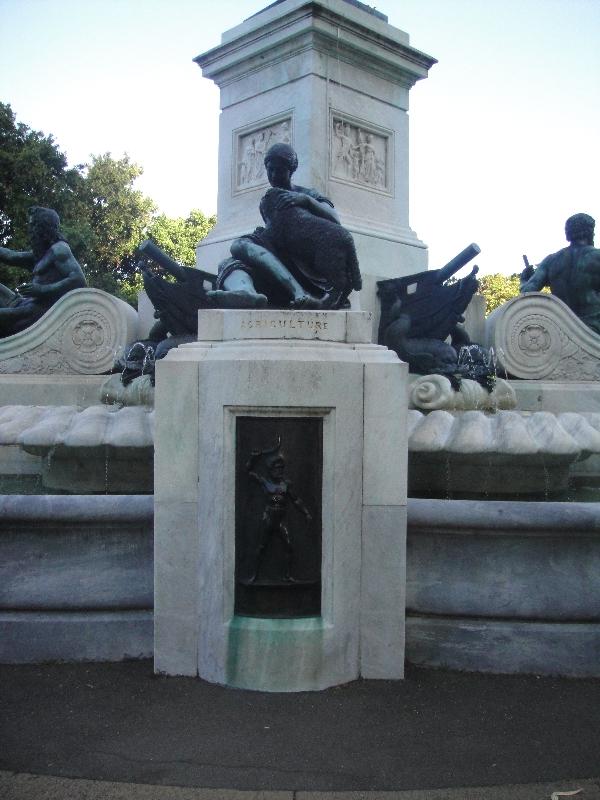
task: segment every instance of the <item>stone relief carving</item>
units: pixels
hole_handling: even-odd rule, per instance
[[[413,380],[409,387],[409,407],[428,411],[441,409],[448,410],[499,410],[512,409],[516,407],[516,395],[514,390],[508,382],[501,378],[496,378],[492,392],[488,391],[474,380],[462,379],[459,388],[455,389],[447,377],[438,374],[420,375]]]
[[[113,345],[115,338],[110,318],[94,310],[86,309],[73,315],[63,328],[61,339],[62,350],[65,356],[65,360],[75,368],[89,368],[93,363],[103,361],[109,352],[114,358]]]
[[[514,377],[523,379],[588,381],[600,379],[600,335],[596,334],[584,323],[561,301],[553,295],[532,292],[513,299],[494,311],[486,321],[487,343],[494,348],[498,362],[498,375],[504,371]]]
[[[518,345],[520,349],[529,354],[536,354],[548,350],[551,344],[551,337],[549,332],[542,323],[537,320],[524,325],[518,335]]]
[[[105,336],[102,326],[98,321],[85,319],[80,321],[73,327],[72,338],[73,343],[77,349],[84,353],[89,354],[94,352],[103,344]]]
[[[332,119],[331,175],[335,178],[382,190],[389,190],[388,163],[388,153],[389,137],[335,116]]]
[[[107,317],[91,310],[85,309],[75,315],[45,341],[22,355],[4,360],[0,360],[0,373],[41,373],[45,374],[64,373],[86,374],[94,371],[94,364],[98,365],[100,373],[106,371],[106,357],[114,358],[113,345],[116,337],[111,322]]]
[[[41,346],[22,356],[8,359],[0,361],[0,374],[11,374],[15,373],[32,374],[49,374],[70,372],[70,370],[63,368],[66,366],[62,353],[52,347],[47,347]]]
[[[270,125],[237,135],[236,148],[236,180],[235,189],[240,190],[253,188],[266,183],[267,179],[264,164],[264,157],[269,147],[276,143],[292,144],[292,122],[291,115]]]
[[[38,321],[24,331],[3,339],[0,345],[0,374],[14,373],[69,374],[100,374],[108,372],[112,367],[116,356],[135,335],[137,324],[137,313],[126,303],[99,290],[85,288],[74,290],[63,297]]]

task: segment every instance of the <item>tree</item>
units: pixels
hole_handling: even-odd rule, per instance
[[[216,223],[216,215],[208,217],[199,210],[193,209],[187,217],[170,218],[163,214],[156,217],[149,229],[149,237],[170,256],[179,263],[189,266],[195,266],[195,249],[197,245],[208,233]]]
[[[63,219],[76,217],[80,203],[79,194],[83,179],[80,167],[68,168],[66,156],[60,151],[52,136],[31,129],[23,123],[18,123],[10,105],[0,102],[0,245],[19,250],[28,248],[27,220],[29,207],[33,205],[53,207]],[[26,279],[28,272],[0,264],[0,282],[16,283]]]
[[[90,285],[118,294],[119,282],[129,280],[135,271],[134,253],[137,246],[147,235],[155,210],[154,202],[134,187],[134,182],[142,173],[142,169],[125,155],[120,159],[113,159],[110,153],[91,157],[91,162],[83,167],[84,179],[81,192],[85,213],[79,220],[74,234],[81,237],[86,252],[82,254],[83,264]]]
[[[196,246],[208,233],[216,223],[216,215],[208,217],[200,210],[194,209],[185,217],[172,218],[162,214],[155,217],[147,232],[147,236],[153,240],[162,250],[179,263],[186,266],[194,266],[196,261],[195,252]],[[143,287],[141,274],[137,273],[121,281],[120,286],[122,296],[133,304],[138,293]]]
[[[486,316],[496,308],[516,296],[520,294],[520,276],[516,273],[509,276],[499,273],[495,273],[478,277],[479,287],[479,293],[485,297],[486,303]]]
[[[207,217],[196,209],[186,217],[172,219],[163,214],[156,216],[156,207],[151,199],[135,188],[135,182],[142,173],[142,168],[131,161],[127,155],[115,160],[110,153],[92,156],[88,164],[68,168],[66,155],[61,152],[52,136],[31,130],[28,126],[17,122],[10,106],[0,103],[0,244],[15,249],[28,249],[27,219],[29,206],[38,205],[54,208],[61,218],[63,230],[86,275],[89,285],[120,296],[134,304],[142,281],[136,269],[135,250],[142,240],[150,236],[170,255],[181,263],[193,266],[195,259],[195,247],[215,223],[215,217]],[[0,265],[0,282],[13,286],[28,279],[28,271]]]

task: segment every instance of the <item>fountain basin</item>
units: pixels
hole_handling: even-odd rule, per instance
[[[600,526],[600,505],[581,503],[415,500],[409,501],[407,571],[407,659],[416,664],[472,671],[600,676]]]
[[[569,474],[572,464],[600,451],[600,413],[565,413],[501,411],[491,414],[473,410],[456,413],[440,410],[426,413],[413,409],[408,412],[409,460],[409,493],[445,498],[455,493],[485,496],[491,495],[516,496],[535,493],[544,495],[565,490],[568,486]]]
[[[152,653],[153,619],[153,498],[149,496],[26,496],[0,496],[0,659],[3,663],[27,663],[47,661],[116,661],[128,658],[149,657]]]
[[[600,568],[600,506],[596,504],[454,501],[408,499],[408,519],[406,652],[408,661],[419,665],[476,671],[600,677],[600,584],[596,577]],[[0,496],[0,564],[0,662],[23,663],[50,660],[111,661],[152,655],[153,497],[109,496]]]
[[[600,412],[559,413],[500,410],[492,414],[479,410],[455,412],[436,410],[425,413],[411,408],[408,413],[409,493],[445,498],[457,493],[516,496],[535,493],[549,495],[566,489],[572,467],[600,451]],[[82,410],[75,406],[35,406],[15,405],[0,408],[0,474],[7,474],[7,465],[18,462],[13,451],[19,448],[30,456],[38,457],[42,484],[45,489],[70,492],[146,493],[152,491],[152,474],[155,412],[150,406],[92,405]],[[30,472],[34,469],[30,460],[21,468]]]

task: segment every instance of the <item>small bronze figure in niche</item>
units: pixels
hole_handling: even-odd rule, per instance
[[[297,417],[239,416],[236,420],[235,556],[235,614],[271,618],[318,616],[321,612],[323,438],[323,419],[317,416]]]
[[[279,437],[276,446],[264,451],[253,450],[246,466],[248,473],[260,486],[266,498],[266,502],[262,516],[259,543],[255,554],[254,571],[247,582],[254,583],[259,573],[266,549],[274,536],[280,537],[285,549],[285,557],[283,579],[288,582],[296,582],[292,572],[294,556],[294,547],[285,523],[290,501],[305,517],[308,524],[312,523],[312,516],[301,499],[293,491],[291,481],[284,477],[285,461],[281,452],[281,440]],[[255,470],[261,457],[264,459],[266,477]]]

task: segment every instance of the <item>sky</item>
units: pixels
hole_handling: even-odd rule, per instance
[[[409,33],[412,46],[438,59],[427,79],[417,83],[410,93],[410,225],[429,248],[429,267],[440,267],[473,240],[482,248],[476,261],[482,273],[521,271],[523,253],[534,263],[564,246],[564,220],[580,210],[600,218],[600,0],[380,0],[369,3],[389,17],[389,23]],[[191,59],[220,43],[220,34],[269,4],[263,0],[0,0],[0,101],[10,103],[19,121],[53,136],[72,166],[87,161],[91,154],[111,153],[116,159],[126,153],[145,170],[137,185],[169,216],[184,216],[194,207],[211,214],[216,210],[219,92]]]

